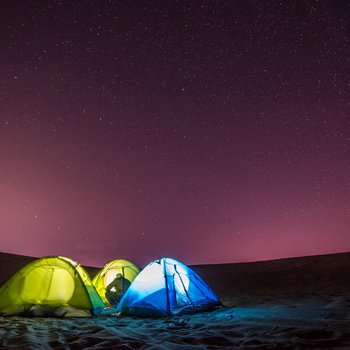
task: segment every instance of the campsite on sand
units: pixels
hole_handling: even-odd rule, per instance
[[[114,314],[89,317],[22,317],[18,316],[0,317],[0,349],[236,349],[348,349],[350,345],[350,281],[349,277],[350,253],[344,253],[250,263],[190,266],[192,270],[203,279],[219,298],[225,307],[217,307],[213,310],[165,317],[124,316],[118,317]],[[35,258],[0,253],[0,286],[4,285],[13,275],[27,264],[32,262]],[[84,268],[93,280],[101,269],[89,267]]]

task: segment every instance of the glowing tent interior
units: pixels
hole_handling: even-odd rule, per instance
[[[5,316],[18,315],[49,316],[88,316],[95,315],[103,311],[105,305],[93,286],[89,276],[82,266],[68,258],[60,256],[54,256],[38,259],[26,265],[15,274],[4,284],[0,290],[0,314]]]
[[[122,259],[117,259],[119,260],[114,260],[105,265],[103,269],[93,278],[92,282],[97,291],[104,302],[106,306],[110,306],[110,304],[106,297],[106,287],[112,282],[116,275],[120,274],[129,282],[128,285],[131,283],[140,272],[140,269],[130,261]],[[123,288],[115,293],[125,294],[123,293],[127,290]],[[122,295],[118,295],[118,297],[122,298]]]
[[[149,263],[137,276],[122,298],[118,306],[118,312],[123,315],[159,316],[164,315],[173,315],[181,313],[187,313],[205,310],[221,304],[218,298],[215,294],[201,278],[191,269],[179,261],[169,258],[163,258]]]

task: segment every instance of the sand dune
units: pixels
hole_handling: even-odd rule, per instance
[[[192,268],[209,283],[226,306],[239,306],[269,303],[276,304],[276,301],[285,299],[296,302],[310,298],[324,302],[348,294],[350,290],[350,280],[349,276],[350,266],[350,253],[324,255],[249,263],[216,265],[196,266]]]
[[[7,349],[350,349],[350,253],[328,255],[240,264],[210,265],[193,266],[194,270],[201,276],[218,295],[226,307],[217,309],[211,312],[167,318],[152,319],[108,316],[92,318],[74,318],[70,319],[48,318],[40,318],[0,317],[0,349]],[[0,253],[0,284],[4,283],[13,273],[34,258]],[[97,268],[88,268],[89,273],[96,274]]]

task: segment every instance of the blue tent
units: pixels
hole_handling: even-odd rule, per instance
[[[155,261],[148,264],[135,279],[121,300],[118,306],[118,312],[123,315],[161,316],[162,315],[174,315],[179,313],[200,311],[221,304],[218,298],[202,279],[192,270],[188,267],[180,262],[170,258],[163,258]]]

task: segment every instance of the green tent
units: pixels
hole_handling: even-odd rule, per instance
[[[0,315],[6,316],[19,315],[46,316],[90,316],[102,312],[104,308],[104,304],[93,286],[91,281],[87,273],[82,266],[67,257],[55,256],[38,259],[30,263],[18,271],[0,290]]]
[[[93,284],[100,296],[107,306],[111,306],[105,295],[106,293],[106,287],[111,283],[118,273],[119,273],[126,279],[131,283],[140,272],[140,269],[130,261],[122,259],[117,259],[119,260],[114,260],[105,265],[103,269],[96,275],[92,281]]]

